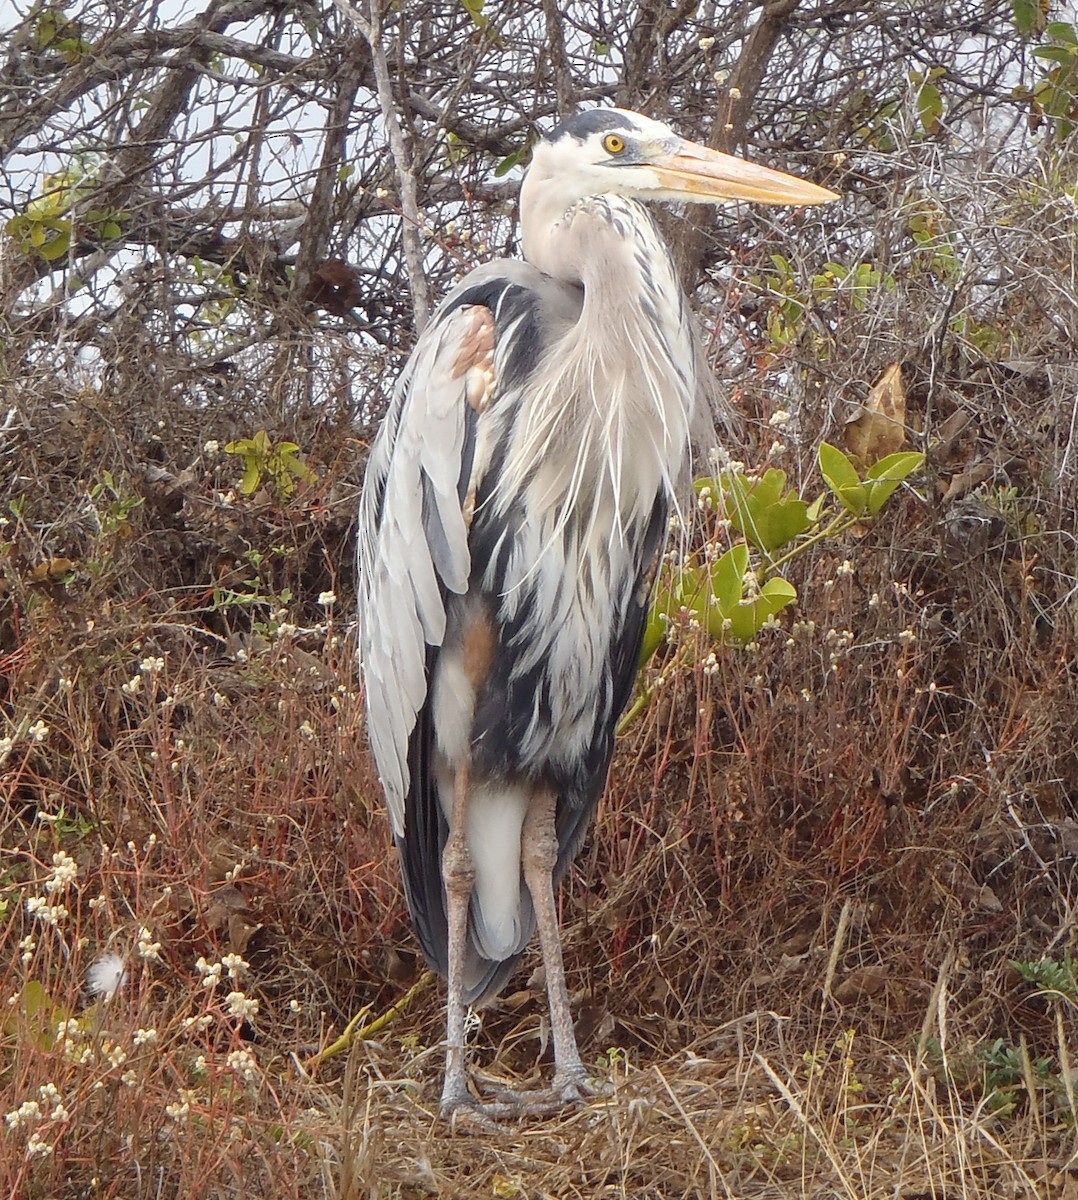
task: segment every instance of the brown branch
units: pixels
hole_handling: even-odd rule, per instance
[[[378,0],[367,0],[368,16],[364,16],[347,0],[335,0],[336,5],[358,28],[369,45],[379,101],[387,132],[400,192],[402,219],[402,242],[412,296],[416,333],[422,332],[433,308],[429,285],[423,267],[423,252],[417,184],[413,167],[414,157],[399,115],[381,37],[381,17]]]
[[[234,3],[214,4],[193,20],[171,30],[139,31],[115,37],[92,50],[65,70],[53,88],[44,94],[33,93],[28,101],[15,100],[0,107],[0,155],[5,155],[26,139],[38,133],[53,116],[69,108],[80,98],[107,82],[123,78],[148,66],[148,56],[170,50],[185,50],[194,61],[206,62],[213,53],[223,53],[292,72],[300,67],[314,74],[315,60],[297,62],[289,56],[279,56],[222,33],[229,24],[247,22],[269,7],[268,0],[235,0]],[[177,66],[182,59],[178,56],[166,65]]]
[[[293,295],[299,297],[306,295],[316,268],[326,254],[326,244],[331,223],[335,186],[346,150],[349,121],[359,87],[369,75],[371,64],[370,55],[361,39],[354,39],[347,52],[345,62],[340,70],[339,83],[327,126],[323,152],[309,202],[309,214],[301,235],[293,284]]]
[[[729,153],[743,140],[749,114],[764,79],[777,43],[800,0],[770,0],[764,6],[760,19],[746,40],[725,88],[726,106],[725,120],[715,121],[708,143],[712,148]],[[673,250],[683,284],[691,293],[695,288],[700,269],[705,241],[704,227],[713,219],[713,211],[704,205],[690,205],[674,239]],[[719,112],[724,108],[720,94]]]
[[[563,18],[556,0],[543,0],[543,9],[547,32],[548,54],[555,85],[559,117],[563,119],[571,115],[575,108],[575,91],[564,42]]]

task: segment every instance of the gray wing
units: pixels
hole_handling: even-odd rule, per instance
[[[426,700],[431,648],[441,647],[446,631],[446,594],[467,592],[471,570],[469,531],[472,503],[495,456],[516,390],[526,381],[541,350],[579,316],[580,294],[521,262],[503,261],[478,268],[449,294],[419,341],[395,389],[393,400],[370,456],[362,492],[358,546],[360,654],[366,688],[368,734],[398,841],[405,837],[405,809],[410,786],[410,742]]]
[[[466,591],[471,565],[459,485],[466,458],[474,465],[474,411],[468,403],[469,371],[459,369],[476,321],[469,307],[460,307],[437,319],[421,338],[395,390],[394,398],[370,457],[362,493],[359,542],[360,610],[360,652],[366,686],[368,735],[385,792],[395,834],[404,835],[405,798],[409,787],[408,742],[427,692],[426,648],[441,645],[445,631],[445,593]]]

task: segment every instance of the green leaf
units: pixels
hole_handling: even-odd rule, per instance
[[[1073,24],[1066,22],[1049,22],[1046,27],[1046,32],[1048,36],[1058,41],[1078,47],[1078,31]]]
[[[20,998],[23,1012],[28,1018],[32,1019],[43,1013],[47,1012],[52,1006],[52,1002],[43,984],[35,978],[27,981],[22,990]]]
[[[732,623],[731,632],[734,636],[747,641],[756,635],[772,617],[797,599],[796,588],[784,578],[773,578],[764,583],[755,599],[742,603],[730,617]]]
[[[794,540],[811,527],[812,522],[808,515],[808,506],[794,490],[786,490],[787,477],[785,472],[777,468],[771,468],[756,483],[749,483],[743,476],[735,475],[721,480],[726,499],[726,509],[732,525],[764,553],[776,550]]]
[[[657,596],[649,611],[644,633],[639,664],[641,669],[647,664],[658,649],[665,637],[667,622],[664,617],[669,616]]]
[[[308,464],[297,457],[291,456],[282,459],[284,468],[293,476],[298,479],[304,481],[310,481],[317,478],[317,474]]]
[[[867,511],[873,515],[879,512],[882,507],[901,483],[923,466],[925,455],[919,452],[898,452],[886,456],[874,464],[866,473]]]
[[[867,490],[861,482],[856,469],[850,459],[837,447],[825,442],[820,445],[819,456],[819,464],[825,480],[833,493],[842,505],[855,516],[860,516],[865,510],[867,502]]]
[[[48,261],[55,261],[66,256],[71,244],[70,222],[64,222],[69,226],[66,230],[58,227],[51,237],[38,247],[39,253]]]
[[[943,103],[942,96],[938,88],[932,82],[926,82],[921,86],[917,99],[917,112],[923,128],[928,135],[936,134],[940,128],[940,121],[943,111]]]
[[[1033,55],[1044,60],[1052,61],[1065,66],[1070,64],[1075,59],[1075,50],[1060,46],[1042,46],[1034,48]]]
[[[261,471],[257,460],[253,457],[246,457],[245,462],[245,471],[238,487],[243,495],[251,495],[257,490],[261,476]]]
[[[768,621],[785,607],[796,600],[796,589],[786,579],[776,578],[766,581],[751,599],[744,599],[744,578],[748,563],[747,547],[742,545],[732,548],[716,565],[716,572],[713,578],[713,600],[705,614],[696,604],[691,606],[705,618],[709,633],[717,639],[724,640],[733,637],[743,641],[751,641]]]
[[[712,569],[710,577],[710,595],[723,617],[731,613],[741,601],[744,590],[744,578],[749,562],[748,546],[742,543],[731,548],[718,559]],[[721,634],[722,630],[720,618],[719,630],[712,629],[713,633]],[[709,613],[705,610],[700,613],[707,618]],[[708,623],[710,628],[712,623],[709,618]]]
[[[494,173],[495,177],[500,178],[506,175],[523,161],[527,155],[527,148],[522,148],[508,155],[504,158],[495,166]]]
[[[1019,33],[1024,37],[1029,36],[1039,30],[1043,22],[1043,13],[1040,6],[1039,0],[1013,0],[1012,9],[1015,25]]]
[[[646,624],[640,663],[641,667],[647,663],[665,639],[669,625],[676,620],[683,606],[694,607],[693,601],[702,595],[701,572],[693,565],[684,565],[672,578],[668,574],[662,577],[656,591]]]

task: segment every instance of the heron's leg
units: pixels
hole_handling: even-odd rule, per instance
[[[531,895],[536,915],[546,978],[555,1060],[554,1091],[564,1099],[579,1099],[587,1083],[588,1074],[579,1056],[568,997],[552,876],[559,850],[555,823],[556,797],[545,790],[533,799],[526,816],[522,832],[522,855],[524,876]]]
[[[466,818],[469,782],[468,765],[464,764],[456,770],[449,834],[442,856],[442,871],[447,900],[448,955],[446,1065],[441,1105],[442,1116],[448,1116],[461,1105],[473,1105],[474,1101],[467,1085],[464,1058],[464,1026],[463,977],[469,908],[475,877],[475,873],[466,838]]]

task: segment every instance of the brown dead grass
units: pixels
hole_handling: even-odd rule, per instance
[[[454,1136],[434,1121],[440,1079],[441,991],[429,989],[376,1039],[315,1069],[312,1059],[365,1004],[377,1016],[419,976],[380,798],[365,751],[349,634],[354,589],[350,539],[362,450],[346,390],[296,408],[275,386],[306,362],[303,346],[192,396],[185,376],[164,387],[152,352],[124,352],[96,388],[8,347],[4,479],[0,514],[0,746],[0,1114],[38,1103],[0,1130],[0,1193],[18,1197],[635,1197],[829,1197],[899,1200],[1076,1197],[1073,1001],[1036,993],[1009,965],[1073,951],[1078,808],[1075,492],[1065,403],[1049,369],[1017,370],[911,348],[906,370],[911,426],[931,452],[925,486],[898,495],[877,525],[841,545],[822,545],[795,566],[798,614],[749,650],[723,650],[709,675],[705,648],[684,630],[654,667],[655,698],[622,743],[600,821],[563,895],[565,942],[583,1053],[612,1093],[583,1109],[482,1138]],[[836,435],[824,398],[892,361],[912,309],[843,315],[830,347],[812,347],[799,438],[776,458],[799,479],[821,434]],[[526,1083],[548,1068],[542,997],[523,972],[474,1037],[477,1072]],[[292,497],[231,495],[238,461],[203,447],[265,428],[301,443],[320,478]],[[768,457],[774,402],[762,372],[738,397],[750,420],[746,459]],[[107,1005],[85,993],[89,967],[108,952],[122,956],[129,979]],[[197,965],[234,954],[247,964],[211,988]],[[26,909],[35,896],[65,907],[53,927]],[[1044,331],[1027,308],[1023,327],[1036,354]],[[1010,1053],[1010,1075],[992,1074],[992,1050]],[[59,853],[75,859],[76,879],[57,878]],[[339,346],[338,379],[356,364]]]

